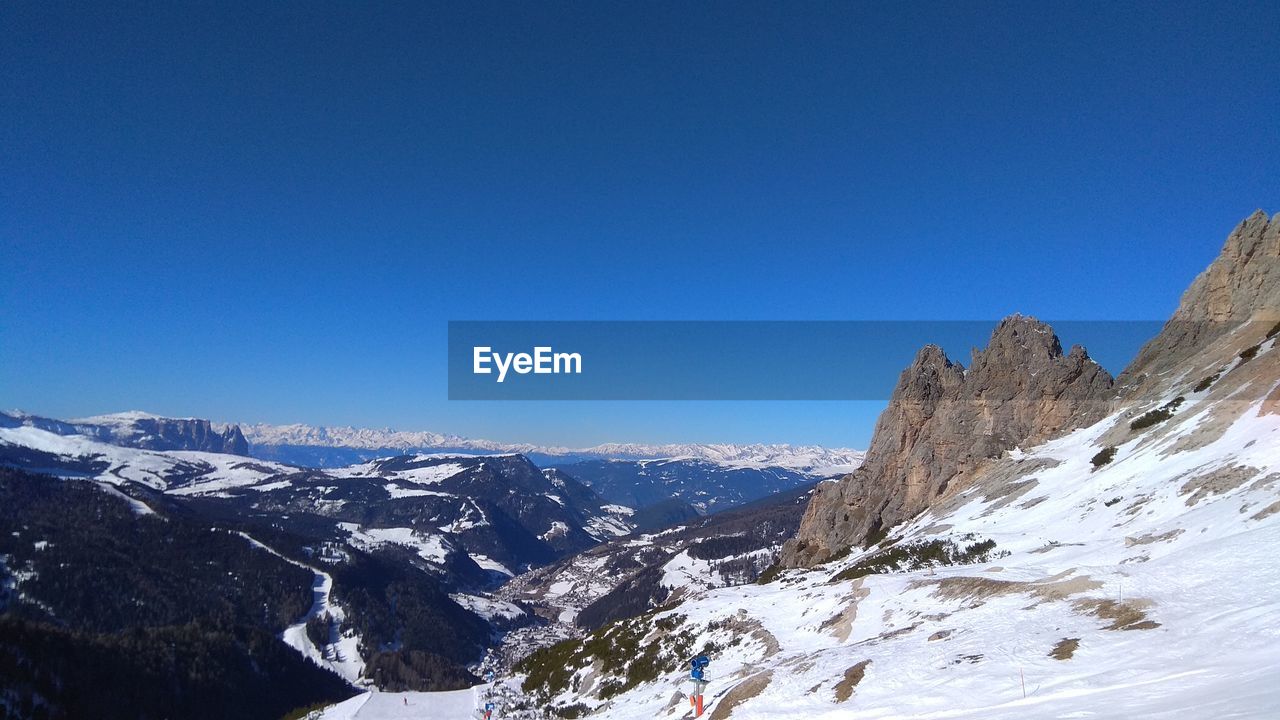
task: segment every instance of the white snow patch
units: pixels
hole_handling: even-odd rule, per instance
[[[384,544],[397,544],[413,550],[422,558],[432,563],[441,564],[445,562],[452,546],[441,535],[429,534],[408,527],[384,528],[361,527],[355,523],[339,523],[339,527],[351,533],[351,542],[361,549],[370,550]]]
[[[526,614],[519,607],[511,603],[475,595],[465,594],[451,594],[450,597],[461,606],[490,621],[497,619],[513,620]]]
[[[483,569],[494,571],[509,576],[514,576],[514,573],[503,564],[484,555],[471,553],[469,556],[475,563]]]

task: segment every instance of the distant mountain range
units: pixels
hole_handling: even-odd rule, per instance
[[[194,418],[168,418],[136,410],[65,421],[14,411],[0,414],[0,427],[39,429],[64,438],[82,437],[119,448],[203,454],[178,464],[159,459],[130,456],[132,462],[108,463],[112,477],[131,479],[159,489],[188,483],[205,483],[218,474],[212,469],[232,466],[270,468],[269,475],[299,468],[333,471],[404,456],[429,455],[522,455],[539,468],[556,468],[590,488],[607,502],[642,510],[636,519],[639,527],[654,527],[699,515],[710,514],[823,479],[845,476],[861,465],[863,451],[780,444],[665,444],[610,443],[582,449],[493,442],[438,433],[300,425],[235,425]],[[67,456],[44,466],[28,457],[19,468],[57,468],[60,474],[68,470]],[[264,462],[257,465],[209,455],[248,456]],[[106,470],[79,463],[80,471],[93,476]],[[9,456],[31,452],[11,447]],[[115,451],[102,454],[102,459],[120,454]]]
[[[424,431],[314,426],[308,425],[224,424],[214,426],[225,431],[238,427],[248,441],[250,455],[287,462],[307,459],[300,463],[315,467],[324,467],[371,459],[378,453],[385,455],[421,452],[520,453],[542,465],[561,465],[587,459],[651,460],[658,459],[699,459],[737,467],[782,467],[815,476],[830,476],[848,473],[861,464],[864,453],[859,450],[783,444],[712,444],[690,443],[665,444],[611,443],[582,448],[499,442]]]
[[[666,505],[665,522],[658,522],[657,527],[691,516],[711,514],[796,488],[830,476],[773,465],[755,466],[684,457],[649,460],[596,459],[555,466],[560,470],[582,482],[608,501],[636,508],[658,508]],[[691,508],[692,512],[675,515],[680,506]]]

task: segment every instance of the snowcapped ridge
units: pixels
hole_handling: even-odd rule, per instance
[[[388,428],[378,429],[343,426],[315,426],[303,424],[274,425],[259,423],[239,425],[247,438],[253,445],[289,445],[343,447],[367,449],[411,449],[441,447],[487,451],[521,452],[537,449],[532,445],[505,444],[484,440],[470,439],[455,435],[424,431],[399,431]]]
[[[528,454],[537,453],[554,456],[583,456],[626,459],[700,459],[723,464],[750,467],[772,466],[815,471],[848,472],[862,462],[863,451],[843,448],[827,448],[814,445],[766,444],[712,444],[690,443],[668,444],[610,443],[584,448],[498,442],[426,431],[404,431],[336,426],[325,427],[302,424],[277,425],[259,424],[240,424],[242,432],[252,445],[288,445],[411,450],[435,448]]]
[[[608,443],[585,448],[500,442],[429,431],[400,431],[388,428],[357,428],[349,426],[243,424],[211,422],[207,426],[214,432],[233,438],[236,427],[249,445],[257,447],[290,446],[386,451],[395,454],[441,451],[449,454],[470,453],[487,455],[504,454],[535,454],[572,461],[578,459],[665,460],[701,460],[733,468],[781,467],[814,476],[828,477],[852,472],[863,461],[864,451],[842,448],[828,448],[815,445],[699,443],[650,444],[632,443]],[[136,410],[61,421],[15,410],[4,414],[14,422],[39,427],[64,435],[85,435],[101,441],[124,445],[134,444],[143,434],[138,427],[160,424],[197,424],[205,422],[198,418],[173,418]]]

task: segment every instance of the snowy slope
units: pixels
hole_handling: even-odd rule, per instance
[[[988,559],[974,564],[933,567],[924,553],[864,577],[836,580],[841,572],[866,566],[878,550],[860,551],[814,570],[788,571],[769,584],[714,589],[696,594],[678,606],[601,631],[620,645],[633,636],[639,654],[661,667],[656,680],[629,682],[637,661],[597,656],[583,646],[568,661],[574,675],[564,684],[548,681],[538,687],[554,705],[584,704],[615,720],[683,717],[687,711],[683,663],[696,650],[712,653],[709,718],[993,718],[1026,719],[1076,717],[1267,718],[1280,716],[1280,694],[1273,689],[1280,656],[1280,415],[1275,412],[1280,362],[1272,341],[1263,343],[1246,371],[1225,367],[1225,379],[1206,391],[1186,392],[1190,374],[1167,378],[1164,397],[1151,396],[1101,422],[1040,446],[1015,451],[993,465],[980,482],[893,532],[885,543],[901,549],[949,539],[962,548],[988,539],[996,544]],[[1177,393],[1186,399],[1173,417],[1149,429],[1129,430],[1129,421]],[[1114,460],[1095,470],[1090,460],[1107,445],[1117,447]]]
[[[477,685],[468,689],[448,692],[372,692],[357,696],[347,701],[307,715],[303,720],[474,720],[481,717],[485,703],[493,703],[495,720],[543,720],[545,716],[520,691],[517,684],[499,681],[492,684]]]
[[[157,490],[175,490],[207,492],[255,484],[271,476],[296,470],[285,465],[222,453],[190,451],[154,451],[118,446],[79,435],[62,435],[29,426],[0,427],[0,446],[9,464],[26,469],[59,475],[85,477],[116,485],[135,482]]]
[[[461,720],[475,717],[475,709],[484,705],[479,699],[478,688],[448,692],[411,692],[389,693],[375,692],[363,694],[319,712],[307,716],[305,720],[418,720],[424,718],[457,719]]]

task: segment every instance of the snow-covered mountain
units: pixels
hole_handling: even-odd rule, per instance
[[[785,444],[669,444],[651,445],[627,443],[608,443],[578,450],[555,448],[548,449],[548,454],[564,454],[635,460],[698,459],[714,462],[727,467],[755,468],[776,467],[791,469],[815,476],[831,476],[850,472],[860,464],[865,452],[843,448],[829,448],[813,445],[800,446]]]
[[[512,601],[532,604],[543,615],[592,629],[612,620],[637,615],[684,596],[694,590],[751,582],[775,562],[781,543],[795,534],[814,483],[714,515],[699,517],[653,532],[639,532],[609,541],[581,553],[520,576],[502,587],[498,595]]]
[[[686,712],[683,660],[692,652],[712,651],[711,717],[836,718],[855,712],[873,716],[982,718],[1139,717],[1274,717],[1280,707],[1271,682],[1280,661],[1280,577],[1273,557],[1280,546],[1280,415],[1263,413],[1261,397],[1209,432],[1217,403],[1199,398],[1161,429],[1126,440],[1110,463],[1094,471],[1091,460],[1106,448],[1104,435],[1124,414],[1005,459],[998,471],[948,504],[892,531],[890,542],[808,570],[786,571],[772,583],[706,591],[673,608],[597,631],[598,643],[577,646],[560,657],[536,655],[523,669],[536,676],[542,662],[564,663],[567,681],[531,685],[555,704],[607,708],[609,718],[678,718]],[[588,647],[634,651],[634,661],[597,655]],[[646,661],[662,668],[651,678],[639,671]],[[951,549],[952,557],[972,564],[938,565]]]
[[[159,451],[118,445],[81,434],[65,434],[34,424],[13,423],[9,427],[0,426],[0,465],[38,472],[48,472],[57,476],[92,478],[110,485],[136,484],[160,491],[191,491],[214,492],[226,488],[252,485],[273,476],[297,472],[295,467],[225,453],[177,450]]]
[[[215,426],[207,420],[196,418],[171,418],[138,411],[132,411],[65,421],[35,415],[17,410],[0,414],[0,427],[26,425],[62,435],[83,435],[106,443],[149,450],[185,450],[248,455],[248,444],[237,426]]]
[[[859,717],[1029,719],[1075,717],[1124,718],[1272,718],[1280,714],[1274,679],[1280,661],[1280,357],[1280,219],[1258,214],[1233,231],[1220,257],[1189,289],[1176,315],[1116,382],[1099,414],[1095,394],[1110,378],[1091,377],[1086,354],[1053,352],[1057,339],[1023,347],[1047,349],[1033,364],[994,362],[996,356],[1015,357],[1034,324],[1018,320],[994,333],[991,347],[975,355],[975,367],[999,371],[999,377],[959,367],[935,349],[903,375],[897,404],[879,425],[865,469],[816,493],[790,554],[756,584],[691,591],[679,604],[605,626],[579,641],[547,646],[515,666],[524,693],[562,712],[620,720],[688,717],[688,657],[709,654],[708,718],[830,718]],[[958,423],[922,431],[940,413]],[[1060,395],[1071,386],[1067,410],[1044,399]]]
[[[400,455],[435,454],[524,455],[542,467],[558,467],[614,504],[654,510],[639,517],[676,520],[683,515],[714,513],[813,481],[846,474],[857,467],[865,453],[814,446],[697,444],[656,445],[612,444],[577,450],[491,442],[435,433],[305,426],[247,425],[247,436],[238,425],[212,423],[198,418],[166,418],[137,410],[66,421],[16,411],[0,414],[0,428],[29,427],[71,439],[34,441],[32,449],[51,443],[70,453],[79,436],[102,443],[141,450],[184,451],[250,456],[257,460],[191,456],[180,466],[173,466],[174,456],[129,455],[113,472],[159,488],[179,481],[206,484],[221,476],[220,482],[243,483],[247,476],[262,477],[293,466],[337,471]],[[102,460],[111,457],[111,452],[98,452]],[[25,467],[40,467],[28,458]]]
[[[108,487],[128,491],[150,490],[227,506],[241,515],[290,513],[333,518],[355,542],[375,545],[383,541],[367,539],[379,535],[398,539],[385,541],[413,548],[427,561],[442,567],[453,548],[466,551],[473,561],[511,576],[516,568],[549,562],[561,555],[631,531],[630,508],[611,505],[569,476],[549,476],[520,455],[461,455],[439,454],[395,456],[341,468],[312,470],[222,453],[147,450],[104,443],[81,435],[62,435],[30,425],[0,428],[0,465],[61,476],[94,479]]]
[[[585,448],[507,444],[438,433],[298,425],[239,425],[248,440],[250,454],[262,459],[321,468],[356,464],[389,454],[457,452],[486,454],[520,453],[542,467],[555,467],[580,480],[610,502],[637,508],[655,508],[663,517],[678,518],[682,512],[713,513],[812,482],[848,474],[862,463],[864,451],[780,444],[662,444],[611,443]]]
[[[242,424],[238,425],[252,446],[297,446],[336,447],[378,450],[387,449],[424,451],[440,448],[464,449],[489,452],[523,452],[537,450],[533,445],[506,444],[426,431],[401,431],[389,429],[356,428],[348,426],[316,426],[301,424],[273,425],[260,423]]]
[[[173,520],[243,536],[241,541],[280,557],[287,565],[272,572],[287,574],[289,563],[313,574],[315,598],[308,613],[292,619],[279,638],[302,656],[356,684],[400,688],[460,687],[473,678],[464,666],[479,660],[480,645],[496,632],[531,621],[523,608],[490,597],[490,591],[509,577],[630,532],[632,509],[608,503],[572,477],[538,468],[521,455],[416,454],[388,457],[347,467],[315,470],[217,452],[145,450],[11,420],[0,430],[0,490],[23,498],[55,477],[69,489],[89,484],[130,508],[136,523]],[[56,615],[73,598],[64,591],[68,579],[42,584],[39,577],[82,571],[63,564],[41,570],[44,553],[11,567],[12,558],[0,553],[0,607]],[[35,534],[35,548],[77,546],[79,529],[54,523]],[[102,603],[128,602],[128,586],[112,587],[109,578],[96,578]],[[207,557],[196,548],[183,560],[201,569],[224,561],[220,547]],[[5,537],[26,537],[24,523],[5,523]],[[165,578],[180,583],[184,570],[167,568]],[[112,549],[115,555],[137,552],[133,547]],[[238,577],[226,577],[228,583],[246,582]]]

